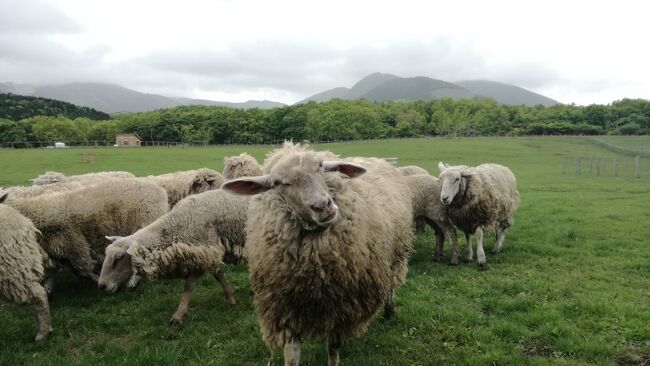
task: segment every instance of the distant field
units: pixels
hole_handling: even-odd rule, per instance
[[[643,136],[602,136],[596,137],[600,140],[607,142],[611,144],[630,149],[650,151],[650,135],[645,135]]]
[[[650,362],[650,227],[650,180],[586,174],[576,175],[564,166],[568,158],[579,156],[622,157],[580,138],[566,137],[515,138],[422,139],[365,143],[343,143],[316,146],[347,156],[399,157],[399,165],[417,164],[436,174],[439,159],[452,164],[494,162],[509,166],[517,175],[522,204],[501,254],[491,254],[494,235],[486,237],[486,250],[490,271],[478,272],[474,264],[464,263],[457,267],[431,262],[435,242],[430,232],[417,237],[407,283],[397,291],[397,317],[389,322],[378,317],[364,335],[351,341],[341,352],[342,365],[636,365]],[[58,275],[55,292],[50,301],[55,331],[44,343],[33,342],[36,323],[32,307],[0,301],[0,365],[114,365],[119,364],[142,365],[266,365],[269,355],[261,339],[253,310],[245,266],[226,266],[226,276],[236,287],[237,306],[229,306],[216,282],[207,276],[200,281],[192,298],[188,320],[182,325],[170,328],[167,324],[180,299],[182,281],[144,282],[135,290],[107,297],[96,286],[65,271]],[[223,157],[246,151],[261,159],[270,147],[217,147],[189,149],[76,149],[0,150],[0,186],[20,184],[48,169],[70,174],[106,170],[128,170],[140,176],[206,166],[220,171]],[[328,360],[323,342],[304,345],[301,365],[325,365]],[[641,138],[621,139],[617,145],[638,148]],[[274,352],[272,365],[281,365],[281,352]],[[449,245],[444,250],[448,261]]]

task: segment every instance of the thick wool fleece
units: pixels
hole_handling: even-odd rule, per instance
[[[440,184],[438,178],[427,174],[415,174],[406,176],[406,180],[411,194],[411,202],[413,209],[413,214],[415,218],[423,217],[432,220],[436,219],[442,221],[448,220],[446,208],[440,200]]]
[[[17,186],[0,189],[0,196],[8,192],[11,200],[31,198],[46,194],[57,192],[72,191],[83,187],[85,185],[76,181],[72,182],[27,186]]]
[[[137,249],[130,251],[132,264],[135,273],[144,275],[150,279],[165,278],[184,278],[191,274],[214,273],[220,268],[223,262],[235,263],[245,259],[245,231],[246,215],[249,198],[230,194],[219,189],[189,196],[178,203],[173,210],[146,227],[131,235],[128,241],[137,243]]]
[[[12,301],[19,303],[24,303],[32,300],[40,287],[40,282],[44,279],[43,254],[37,240],[37,230],[30,220],[26,218],[14,209],[6,205],[0,204],[0,294]]]
[[[418,166],[412,165],[408,165],[410,166],[405,166],[397,168],[402,172],[403,176],[408,176],[418,174],[424,174],[428,175],[430,173],[426,170]]]
[[[216,189],[220,187],[224,180],[220,173],[207,168],[196,169],[198,170],[181,171],[155,176],[149,176],[148,178],[153,180],[167,192],[169,206],[173,207],[181,200],[189,195]]]
[[[222,174],[224,179],[227,180],[243,177],[259,176],[263,174],[262,168],[254,157],[246,153],[242,153],[238,156],[228,157],[224,158],[224,168]]]
[[[32,178],[33,185],[47,185],[55,183],[70,182],[79,182],[85,184],[99,183],[106,179],[127,178],[132,178],[136,177],[132,173],[121,171],[98,172],[72,176],[66,176],[62,173],[53,171],[47,171],[47,172],[33,179]]]
[[[51,258],[57,261],[67,261],[80,275],[92,277],[92,273],[97,272],[103,260],[105,249],[109,243],[105,235],[128,235],[149,224],[169,210],[166,192],[153,183],[137,179],[124,179],[112,180],[108,179],[104,182],[83,187],[75,190],[45,194],[29,199],[13,199],[10,195],[6,203],[12,206],[32,221],[42,234],[38,241]]]
[[[496,164],[484,164],[469,169],[476,174],[461,178],[461,189],[448,209],[449,216],[454,224],[466,233],[474,233],[479,226],[487,229],[497,224],[507,228],[513,224],[513,216],[519,205],[520,199],[516,186],[516,179],[511,170],[506,167]]]
[[[247,225],[247,249],[249,256],[250,279],[254,297],[254,303],[265,343],[271,348],[280,347],[293,336],[305,340],[314,339],[334,334],[344,340],[364,331],[372,317],[390,296],[392,291],[405,281],[408,259],[412,251],[411,212],[409,192],[403,176],[396,168],[381,160],[351,159],[367,168],[367,173],[357,178],[349,179],[339,173],[327,173],[327,183],[333,198],[339,208],[340,218],[325,230],[306,231],[293,215],[281,195],[274,189],[252,198]],[[277,150],[268,157],[264,167],[265,172],[284,154],[293,154],[307,149],[286,144],[284,149]],[[334,156],[330,152],[321,154],[325,156]]]

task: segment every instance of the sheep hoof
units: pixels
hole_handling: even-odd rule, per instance
[[[489,265],[486,263],[478,263],[478,270],[480,271],[484,271],[489,269]]]
[[[170,326],[181,325],[183,322],[183,318],[181,317],[173,316],[170,321],[169,324]]]
[[[393,306],[386,306],[384,309],[383,317],[386,319],[392,319],[395,315],[395,307]]]
[[[449,266],[457,266],[459,263],[458,259],[453,260],[453,259],[449,262]]]
[[[235,305],[237,303],[235,298],[233,297],[231,297],[227,299],[227,302],[231,305]]]
[[[43,340],[48,337],[48,335],[54,330],[51,328],[50,327],[48,331],[39,331],[36,336],[35,339],[36,342]]]
[[[440,262],[442,260],[442,256],[436,255],[435,255],[432,257],[433,261],[438,262]]]

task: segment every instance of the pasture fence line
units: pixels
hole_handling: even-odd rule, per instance
[[[562,174],[588,175],[603,177],[611,177],[634,178],[638,179],[643,178],[650,178],[650,160],[638,155],[634,157],[583,157],[564,157],[562,165]]]
[[[648,158],[650,158],[650,151],[646,150],[640,150],[627,148],[615,145],[599,139],[595,138],[589,138],[588,141],[612,151],[627,155],[634,156],[638,156]]]

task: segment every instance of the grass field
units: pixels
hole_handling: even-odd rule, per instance
[[[431,261],[435,242],[430,231],[416,239],[407,282],[397,293],[397,318],[387,321],[378,317],[364,335],[349,342],[340,353],[343,365],[649,365],[650,357],[650,180],[582,175],[562,174],[563,159],[573,156],[618,156],[581,138],[525,138],[426,139],[364,143],[346,143],[317,146],[347,156],[399,157],[399,165],[417,164],[437,175],[437,161],[472,164],[490,161],[510,166],[517,176],[522,205],[500,255],[491,255],[493,235],[486,237],[486,252],[490,270],[480,273],[471,262],[455,267]],[[193,293],[188,320],[182,326],[168,327],[168,321],[177,306],[182,290],[182,281],[144,282],[134,291],[107,296],[88,281],[79,280],[66,270],[58,275],[55,292],[50,301],[55,331],[47,341],[34,343],[36,321],[32,307],[0,301],[0,365],[36,364],[41,365],[191,365],[264,365],[270,355],[262,341],[252,307],[250,290],[245,266],[227,266],[225,275],[236,285],[238,305],[229,306],[216,282],[205,275]],[[262,158],[268,147],[222,147],[198,149],[85,149],[0,151],[0,186],[27,184],[27,180],[49,169],[71,174],[104,170],[128,170],[140,176],[205,166],[221,170],[223,157],[245,151]],[[327,357],[323,342],[303,345],[301,361],[305,365],[326,365]],[[281,365],[281,352],[274,352],[272,364]],[[448,261],[449,245],[444,252]]]
[[[620,147],[637,150],[650,151],[650,136],[646,135],[641,136],[601,136],[597,137],[598,139]]]

